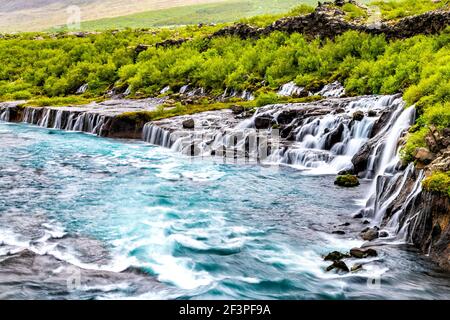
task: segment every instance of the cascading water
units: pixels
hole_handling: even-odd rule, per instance
[[[5,122],[9,121],[10,117],[10,109],[8,108],[3,109],[5,110],[0,110],[0,121],[7,121]]]
[[[170,132],[160,128],[160,127],[152,125],[151,123],[148,123],[144,126],[143,131],[143,140],[147,142],[152,144],[157,145],[168,148],[170,148],[172,144]]]
[[[370,138],[374,124],[379,120],[379,116],[366,116],[370,113],[379,112],[386,109],[401,110],[404,105],[403,101],[393,96],[385,97],[372,97],[350,102],[337,113],[332,113],[316,116],[308,117],[300,122],[294,131],[295,142],[288,147],[278,150],[269,158],[272,162],[291,165],[307,170],[312,174],[335,174],[343,170],[348,170],[352,168],[352,158]],[[361,115],[362,119],[354,119],[356,111]],[[394,116],[391,121],[395,120]]]
[[[374,218],[374,223],[380,223],[384,217],[387,207],[394,201],[405,184],[408,175],[414,168],[412,164],[403,172],[399,172],[400,157],[399,156],[399,141],[401,137],[414,122],[415,114],[415,107],[408,107],[410,108],[397,110],[393,114],[390,121],[389,129],[383,131],[376,137],[377,143],[374,148],[370,157],[370,161],[368,165],[367,172],[373,171],[376,172],[375,178],[372,184],[369,198],[364,213],[365,216],[370,216]],[[379,199],[380,195],[384,193],[389,188],[388,194],[391,196],[383,200]],[[403,182],[398,185],[400,175]],[[376,163],[376,170],[374,168]]]
[[[100,135],[102,134],[103,127],[106,121],[106,116],[98,113],[90,112],[73,111],[61,108],[26,108],[24,112],[23,121],[24,122],[47,128],[51,128],[69,131],[77,131],[90,133]]]
[[[297,86],[294,82],[290,82],[288,83],[283,85],[278,92],[278,95],[283,96],[297,96],[301,95],[305,88]]]

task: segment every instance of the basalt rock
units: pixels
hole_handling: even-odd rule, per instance
[[[207,38],[211,39],[216,37],[231,36],[237,36],[243,39],[258,38],[276,31],[284,32],[289,34],[294,33],[301,33],[310,38],[333,38],[346,32],[352,30],[363,32],[374,35],[385,34],[387,39],[402,39],[421,34],[435,34],[440,32],[446,28],[450,22],[450,12],[443,10],[432,11],[414,16],[404,18],[395,23],[383,22],[377,25],[367,25],[350,22],[345,19],[345,13],[338,7],[326,4],[318,6],[314,12],[303,16],[287,17],[276,21],[270,26],[263,28],[258,28],[246,24],[240,23],[221,29]]]
[[[370,137],[371,138],[375,137],[386,125],[392,116],[393,111],[391,110],[386,110],[382,112],[379,118],[375,123],[372,129],[372,131]]]
[[[341,261],[334,261],[333,264],[328,267],[327,267],[326,271],[332,271],[334,269],[338,269],[336,270],[341,271],[347,273],[350,271],[348,267],[345,262]]]
[[[335,181],[334,184],[342,187],[355,187],[360,185],[359,181],[357,177],[353,175],[345,175],[341,176],[338,176]]]
[[[378,228],[374,227],[375,228],[369,228],[362,231],[361,234],[360,233],[362,239],[366,241],[371,241],[376,239],[379,237],[379,233]]]
[[[350,250],[350,255],[355,258],[361,259],[369,257],[375,257],[378,255],[376,251],[373,249],[368,249],[354,248]]]
[[[332,131],[326,136],[326,140],[324,148],[327,150],[331,150],[332,147],[337,143],[341,141],[342,135],[345,128],[342,122],[336,129]]]
[[[350,256],[342,253],[338,251],[333,251],[324,257],[324,260],[327,261],[339,261],[345,258],[347,258]]]
[[[265,115],[261,115],[263,116],[256,116],[254,124],[256,129],[267,129],[271,127],[273,122],[273,118],[269,116]]]
[[[189,119],[184,120],[182,123],[183,128],[186,129],[194,129],[195,127],[195,122],[193,118],[189,118]]]
[[[361,121],[363,120],[365,115],[364,116],[364,112],[361,111],[357,111],[353,113],[353,120],[356,121]]]

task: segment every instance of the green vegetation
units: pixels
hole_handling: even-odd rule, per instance
[[[442,194],[447,194],[450,198],[450,171],[446,172],[436,172],[431,175],[428,177],[423,181],[423,185],[426,190]]]
[[[353,175],[347,174],[348,175],[343,175],[337,176],[337,177],[334,184],[339,186],[346,187],[355,187],[360,185],[360,183],[357,177]]]
[[[352,20],[359,19],[364,20],[368,17],[368,13],[364,10],[356,5],[351,3],[346,3],[342,8],[342,9],[346,14],[346,19],[348,20]]]
[[[433,10],[437,9],[448,8],[450,1],[448,0],[441,0],[437,2],[432,1],[428,0],[400,0],[398,1],[376,1],[370,4],[380,7],[381,12],[384,20],[391,20],[405,18],[403,17],[424,13]]]

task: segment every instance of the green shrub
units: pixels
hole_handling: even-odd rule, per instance
[[[414,15],[441,8],[443,8],[450,2],[447,0],[442,0],[438,2],[435,2],[431,0],[402,0],[398,1],[376,1],[370,4],[380,8],[384,20],[399,19],[408,16]]]
[[[346,19],[348,20],[352,20],[360,18],[367,18],[368,16],[367,12],[363,9],[354,4],[350,3],[345,3],[342,9],[346,14]]]
[[[346,174],[347,175],[343,175],[337,176],[337,177],[334,183],[336,185],[344,187],[355,187],[360,185],[360,183],[357,177],[357,176]]]
[[[442,194],[447,194],[450,198],[450,171],[446,172],[435,172],[430,176],[426,178],[423,182],[423,186],[426,190]]]
[[[266,93],[262,94],[256,98],[256,105],[257,107],[261,107],[266,105],[275,104],[279,102],[279,98],[277,94],[272,92],[268,93]]]

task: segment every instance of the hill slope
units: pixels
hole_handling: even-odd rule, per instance
[[[110,17],[115,17],[152,10],[151,11],[176,7],[212,3],[225,2],[229,0],[129,0],[125,1],[121,0],[35,0],[31,1],[21,0],[6,0],[0,7],[0,32],[35,31],[43,30],[56,25],[62,25],[66,23],[69,16],[67,12],[67,8],[74,5],[80,7],[82,21],[85,21]]]
[[[81,30],[98,30],[131,28],[154,27],[168,26],[187,25],[202,23],[215,23],[230,22],[249,17],[266,14],[276,14],[288,11],[290,9],[301,4],[315,5],[317,0],[228,0],[215,3],[211,3],[171,8],[144,12],[112,18],[108,18],[83,22],[81,26]]]

